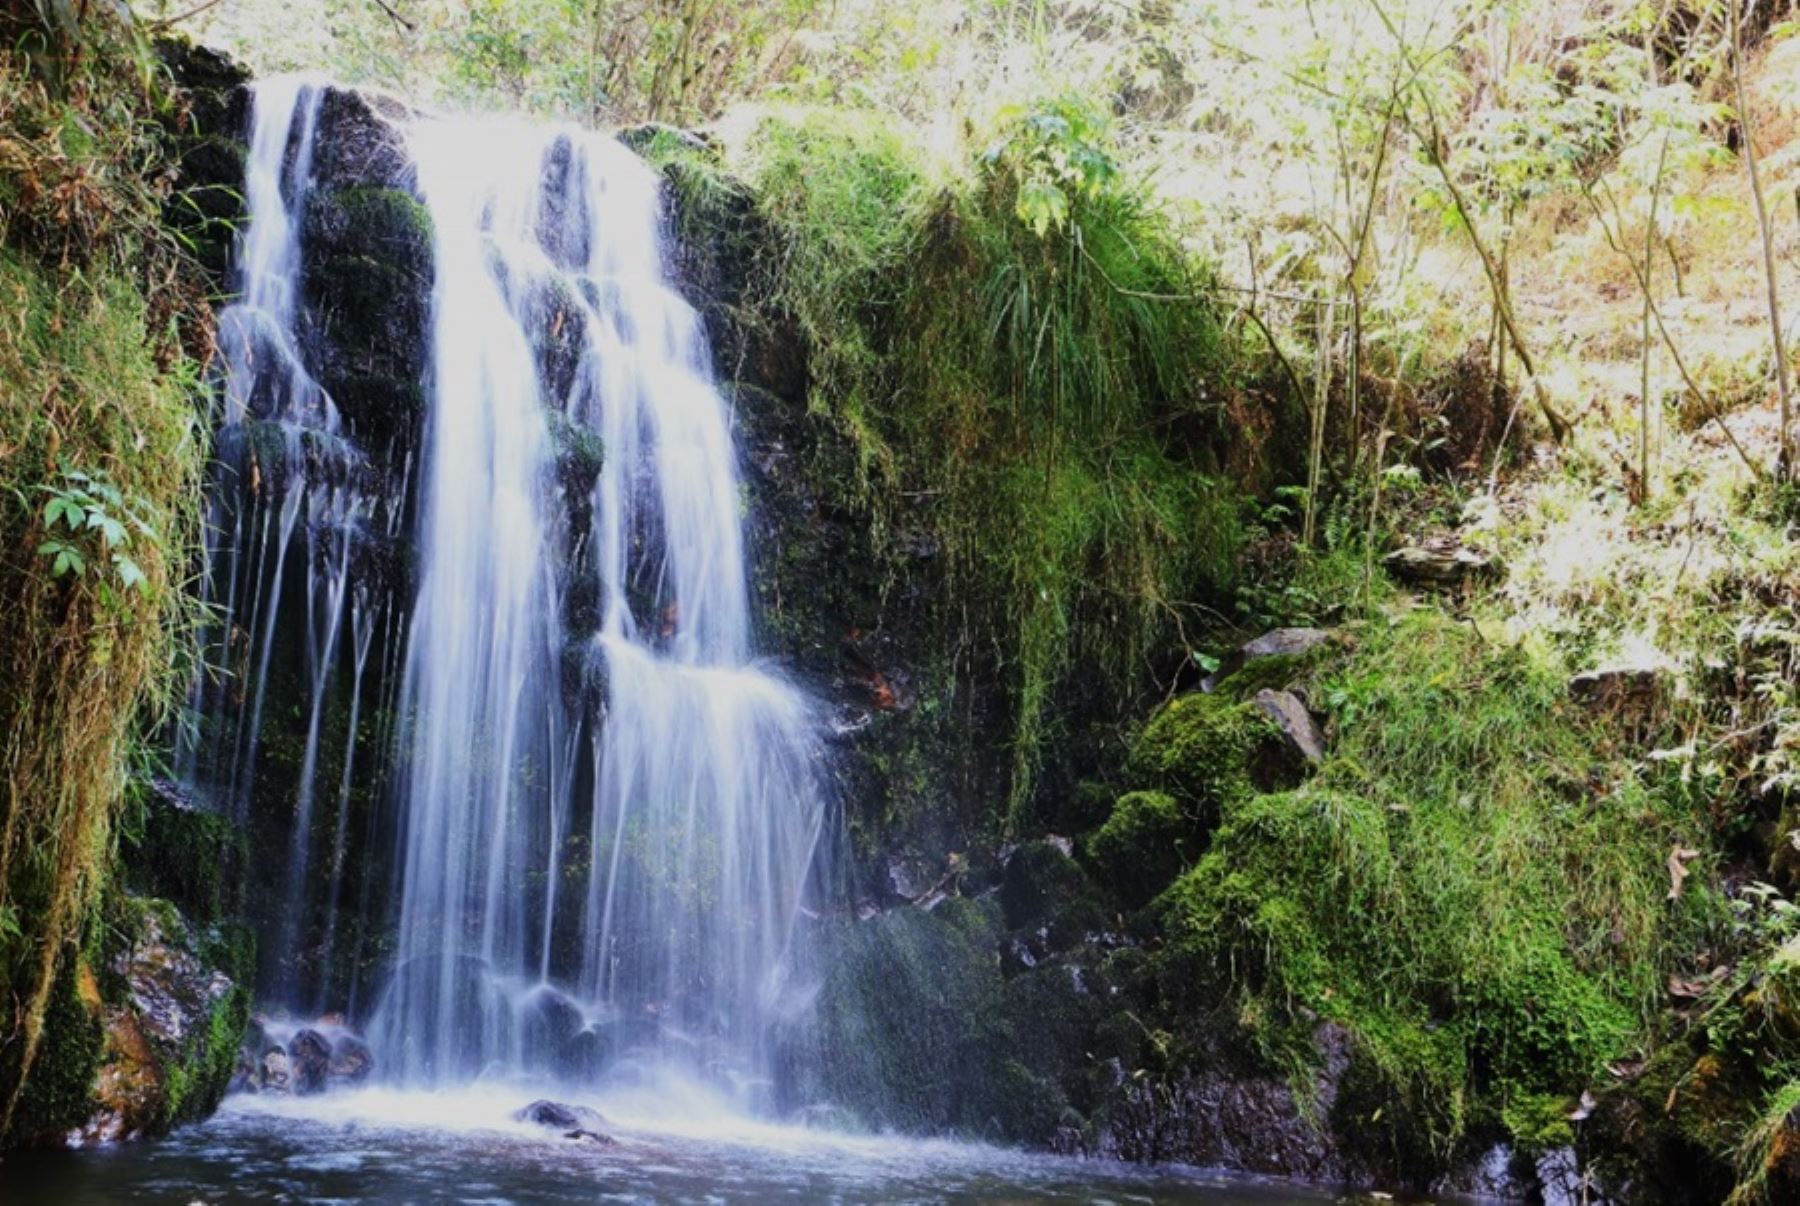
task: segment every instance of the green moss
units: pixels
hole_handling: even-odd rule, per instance
[[[104,1049],[104,1034],[96,1002],[83,1001],[80,988],[81,970],[77,957],[66,959],[59,971],[45,1015],[42,1054],[21,1096],[14,1117],[13,1134],[22,1141],[53,1141],[86,1121],[91,1110],[91,1093]]]
[[[1712,907],[1699,892],[1670,906],[1665,858],[1693,826],[1676,797],[1664,798],[1624,763],[1613,762],[1566,699],[1564,669],[1525,648],[1493,648],[1466,626],[1426,613],[1365,633],[1355,654],[1324,676],[1319,695],[1336,713],[1338,739],[1317,778],[1299,790],[1264,796],[1240,789],[1217,796],[1222,820],[1207,854],[1157,902],[1155,914],[1169,943],[1160,961],[1165,988],[1178,1003],[1234,991],[1245,1027],[1266,1058],[1293,1071],[1311,1066],[1314,1018],[1338,1021],[1358,1043],[1362,1101],[1371,1118],[1379,1109],[1391,1156],[1402,1163],[1448,1152],[1471,1123],[1509,1126],[1520,1140],[1545,1137],[1545,1101],[1574,1098],[1641,1039],[1669,972]],[[1218,720],[1236,705],[1197,698],[1176,703],[1148,727],[1132,762],[1136,772],[1193,793],[1217,782]]]
[[[205,444],[193,367],[173,341],[174,325],[126,273],[97,263],[87,273],[45,272],[10,246],[0,248],[0,299],[15,320],[0,330],[0,443],[12,451],[0,464],[0,520],[8,534],[0,553],[0,606],[18,637],[0,649],[0,764],[7,768],[0,782],[0,998],[19,1003],[0,1034],[0,1084],[15,1089],[38,1051],[55,968],[71,959],[69,943],[85,924],[105,882],[113,831],[139,734],[176,698],[189,605],[183,593]],[[118,547],[106,547],[94,529],[52,531],[45,511],[50,499],[97,497],[115,520],[140,519]],[[12,1092],[0,1090],[0,1130],[14,1102]],[[41,552],[68,548],[80,561]]]
[[[1199,854],[1201,835],[1191,815],[1168,793],[1152,790],[1131,792],[1119,798],[1105,824],[1085,841],[1084,850],[1120,901],[1128,907],[1140,907],[1162,891]]]
[[[1737,1146],[1738,1183],[1728,1200],[1728,1206],[1763,1206],[1800,1199],[1800,1080],[1790,1080],[1769,1093],[1754,1123]]]
[[[212,1006],[204,1027],[191,1037],[186,1049],[165,1059],[163,1068],[166,1103],[164,1115],[166,1127],[209,1117],[222,1100],[234,1073],[238,1051],[250,1018],[250,997],[243,987],[234,987]]]
[[[1503,1104],[1501,1114],[1503,1123],[1519,1150],[1532,1155],[1558,1148],[1572,1146],[1575,1140],[1574,1129],[1570,1119],[1576,1108],[1576,1100],[1551,1094],[1522,1092]]]
[[[1252,659],[1217,683],[1213,692],[1232,699],[1247,700],[1261,690],[1283,690],[1299,684],[1309,673],[1328,659],[1332,651],[1327,642],[1300,653],[1271,655]]]
[[[1258,709],[1221,693],[1193,693],[1175,698],[1156,713],[1140,733],[1131,751],[1128,769],[1133,781],[1164,790],[1192,812],[1213,820],[1226,807],[1254,794],[1253,763],[1260,748],[1278,736],[1272,721]]]
[[[137,815],[128,818],[121,844],[121,855],[129,882],[140,892],[169,900],[197,925],[210,926],[223,921],[226,908],[225,887],[245,858],[243,837],[225,817],[195,808],[181,806],[155,793],[141,793]]]

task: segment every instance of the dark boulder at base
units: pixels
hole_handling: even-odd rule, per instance
[[[1138,1162],[1172,1162],[1350,1184],[1363,1181],[1329,1132],[1321,1132],[1285,1077],[1274,1075],[1243,1075],[1223,1067],[1198,1067],[1164,1085],[1144,1084],[1130,1088],[1112,1110],[1092,1154]],[[1324,1023],[1315,1035],[1320,1059],[1310,1097],[1317,1117],[1329,1117],[1352,1059],[1350,1036],[1338,1027]]]
[[[297,1032],[287,1043],[286,1051],[291,1071],[292,1091],[299,1095],[315,1094],[325,1090],[329,1074],[332,1050],[330,1042],[316,1030],[308,1028]]]
[[[335,1084],[357,1084],[366,1080],[371,1073],[375,1062],[373,1052],[363,1040],[354,1034],[343,1033],[333,1038],[328,1068],[328,1079]]]
[[[540,1099],[516,1111],[511,1117],[516,1121],[524,1122],[564,1132],[592,1131],[607,1124],[605,1119],[599,1112],[587,1107]]]

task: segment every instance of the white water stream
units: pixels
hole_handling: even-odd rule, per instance
[[[423,118],[408,133],[436,235],[432,373],[419,549],[423,571],[404,671],[403,837],[396,970],[374,1032],[386,1066],[408,1082],[445,1085],[497,1070],[553,1071],[673,1061],[707,1069],[749,1090],[763,1076],[761,1039],[779,990],[784,954],[824,811],[817,743],[805,700],[753,661],[741,499],[728,409],[713,381],[698,316],[666,279],[657,175],[616,141],[575,130],[500,120]],[[574,528],[557,457],[597,436],[603,465],[587,507],[591,530]],[[597,634],[570,633],[564,605],[580,574],[597,575],[603,617]],[[589,689],[604,699],[602,714],[583,717]]]

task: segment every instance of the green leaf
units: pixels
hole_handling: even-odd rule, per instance
[[[1020,187],[1016,204],[1017,215],[1042,238],[1053,225],[1059,230],[1068,219],[1069,205],[1067,195],[1061,188],[1050,182],[1035,179],[1023,182]]]
[[[123,553],[115,553],[112,558],[123,585],[129,589],[140,589],[146,580],[145,574],[133,559]]]

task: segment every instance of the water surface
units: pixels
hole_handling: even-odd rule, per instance
[[[684,1121],[681,1102],[625,1123],[632,1102],[608,1101],[613,1147],[569,1139],[509,1119],[526,1094],[478,1089],[458,1094],[404,1094],[382,1091],[300,1100],[241,1097],[230,1099],[216,1117],[158,1142],[24,1156],[0,1166],[0,1204],[84,1204],[117,1202],[452,1203],[678,1202],[1013,1203],[1051,1202],[1182,1203],[1204,1206],[1293,1206],[1334,1201],[1333,1195],[1302,1187],[1186,1168],[1144,1168],[939,1141],[854,1136],[728,1120],[699,1109]]]

